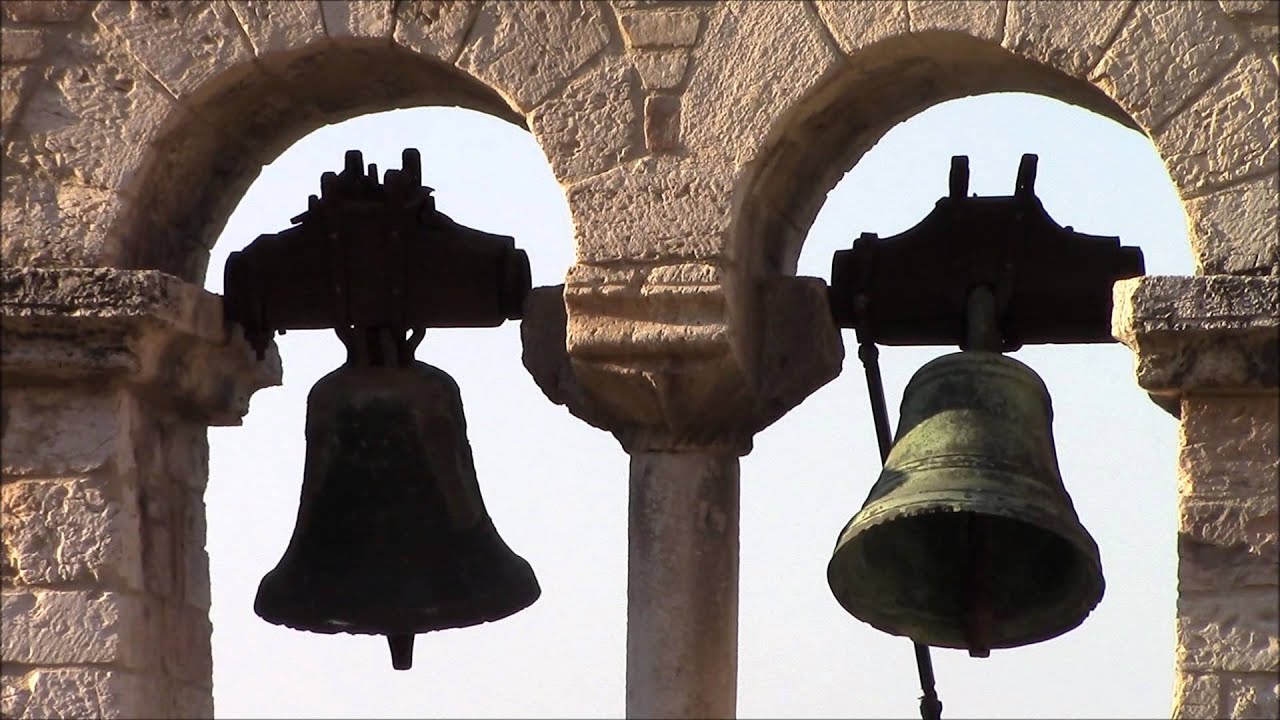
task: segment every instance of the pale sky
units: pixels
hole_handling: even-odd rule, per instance
[[[450,372],[460,385],[481,489],[498,532],[536,571],[543,596],[529,608],[497,623],[418,636],[413,670],[393,671],[382,636],[320,635],[269,625],[251,610],[258,582],[280,559],[293,529],[302,477],[306,396],[313,382],[343,363],[342,345],[330,331],[296,331],[277,339],[285,369],[285,386],[257,392],[243,427],[211,429],[211,476],[206,496],[211,570],[215,708],[219,717],[621,717],[624,711],[627,457],[615,440],[547,401],[521,364],[518,323],[497,328],[429,331],[416,357]],[[956,649],[932,651],[944,718],[1167,717],[1170,708],[1174,657],[1177,423],[1135,386],[1131,353],[1120,344],[1029,347],[1013,354],[1042,376],[1053,398],[1054,434],[1063,478],[1081,519],[1100,547],[1107,588],[1102,602],[1078,629],[1052,640],[975,659]],[[862,504],[880,469],[874,433],[853,335],[847,331],[844,373],[756,437],[754,452],[742,459],[739,717],[918,717],[919,688],[910,640],[881,633],[844,612],[832,596],[824,575],[838,532]],[[829,278],[831,255],[865,231],[887,236],[912,227],[946,191],[950,156],[969,155],[972,193],[1010,194],[1021,153],[1039,153],[1038,193],[1057,222],[1143,248],[1148,274],[1191,274],[1193,267],[1181,208],[1164,167],[1146,137],[1083,110],[1037,96],[1003,93],[943,103],[892,129],[833,190],[806,240],[798,274]],[[206,288],[220,293],[226,256],[264,233],[282,231],[318,189],[321,172],[341,169],[345,150],[359,149],[382,169],[398,167],[403,147],[422,150],[424,183],[436,188],[437,208],[464,225],[512,236],[531,258],[534,286],[559,284],[573,259],[572,227],[564,197],[531,134],[497,119],[454,108],[419,108],[365,116],[313,132],[268,166],[240,202],[213,252]],[[925,361],[955,348],[882,348],[881,361],[893,424],[906,381]]]

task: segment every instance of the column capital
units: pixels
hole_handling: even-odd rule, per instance
[[[1147,276],[1116,282],[1113,291],[1112,335],[1134,352],[1137,382],[1162,407],[1177,416],[1181,397],[1188,394],[1274,394],[1280,386],[1280,276],[1201,275],[1197,276]]]
[[[613,432],[628,452],[710,450],[742,455],[750,451],[754,436],[840,372],[844,354],[839,332],[832,322],[824,282],[818,278],[776,277],[750,281],[731,276],[720,266],[698,263],[618,267],[574,266],[564,286],[535,289],[526,305],[522,328],[525,365],[548,397],[588,423]]]
[[[212,425],[239,425],[253,391],[281,383],[281,362],[273,344],[265,361],[258,362],[237,328],[224,327],[220,297],[160,271],[107,268],[56,268],[8,267],[0,271],[0,303],[4,343],[0,353],[0,366],[8,383],[32,385],[117,379],[136,388],[141,396],[176,407]]]

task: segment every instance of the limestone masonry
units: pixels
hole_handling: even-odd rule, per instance
[[[551,400],[618,437],[644,474],[691,472],[733,478],[753,436],[839,372],[843,352],[820,281],[793,277],[801,245],[827,191],[889,127],[940,101],[988,91],[1033,91],[1074,103],[1145,132],[1163,159],[1188,214],[1197,275],[1141,278],[1116,284],[1113,332],[1135,353],[1137,384],[1180,420],[1179,529],[1177,686],[1171,713],[1187,718],[1276,717],[1280,648],[1277,538],[1280,273],[1277,162],[1278,6],[1273,0],[1145,1],[923,0],[742,2],[433,0],[112,2],[5,0],[2,7],[3,287],[3,623],[3,717],[195,717],[213,714],[203,494],[208,472],[207,426],[239,423],[254,390],[280,381],[278,355],[259,365],[239,337],[226,345],[219,297],[201,289],[211,243],[262,166],[313,129],[366,112],[433,104],[466,106],[529,128],[567,194],[578,258],[561,287],[535,291],[524,319],[525,364]],[[733,687],[730,675],[705,678],[707,688]],[[688,461],[659,467],[657,456],[688,455]],[[715,703],[678,712],[722,713]]]

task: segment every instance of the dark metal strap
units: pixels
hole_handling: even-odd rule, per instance
[[[882,464],[886,461],[892,445],[886,402],[878,360],[878,349],[873,342],[865,342],[859,337],[858,357],[863,364],[866,376],[869,395]],[[935,682],[929,646],[914,642],[914,650],[922,691],[920,702],[920,712],[923,720],[941,720],[942,705],[935,690]]]

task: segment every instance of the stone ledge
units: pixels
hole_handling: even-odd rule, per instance
[[[1149,276],[1119,281],[1113,291],[1112,335],[1135,353],[1137,382],[1156,402],[1176,416],[1181,397],[1188,394],[1274,394],[1280,386],[1280,277],[1203,275],[1199,276]]]
[[[258,362],[236,327],[230,332],[223,324],[220,297],[160,271],[105,268],[52,269],[13,267],[0,270],[0,306],[4,341],[0,361],[7,382],[18,384],[60,383],[98,378],[119,378],[141,390],[144,396],[178,406],[212,424],[239,424],[254,390],[281,383],[280,359],[273,344],[266,360]]]
[[[612,268],[578,266],[570,271],[566,286],[537,288],[526,303],[522,329],[525,366],[550,400],[592,425],[611,431],[628,452],[722,449],[742,456],[750,451],[753,436],[840,373],[844,347],[830,316],[825,282],[815,278],[777,277],[743,284],[741,308],[730,302],[731,286],[740,281],[725,270],[706,263],[681,263],[673,265]]]

